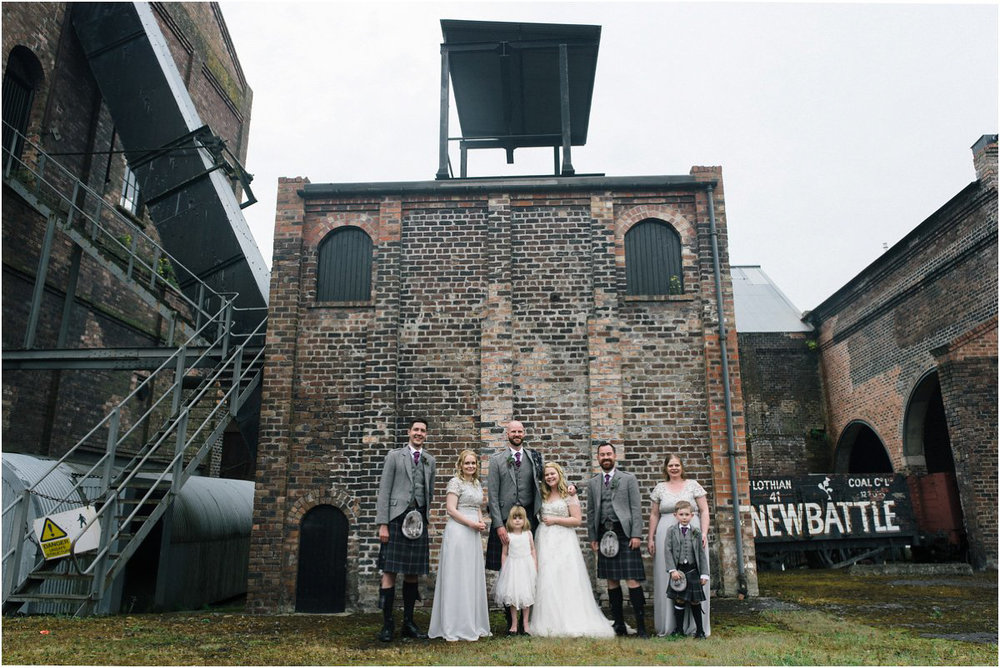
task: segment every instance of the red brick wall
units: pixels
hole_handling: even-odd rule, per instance
[[[280,179],[268,335],[269,357],[264,389],[248,608],[256,613],[294,610],[299,523],[304,512],[320,503],[333,503],[350,518],[348,605],[366,608],[374,604],[377,582],[374,504],[384,454],[405,442],[406,417],[423,414],[431,421],[427,446],[438,458],[438,490],[432,513],[432,562],[436,557],[444,521],[443,492],[459,450],[472,447],[485,459],[504,443],[503,424],[515,417],[525,422],[529,444],[564,465],[578,485],[593,475],[596,444],[607,438],[618,444],[620,466],[638,475],[645,496],[660,478],[664,455],[678,451],[713,498],[713,559],[723,565],[713,580],[720,591],[736,591],[732,511],[725,430],[706,194],[703,188],[594,192],[583,189],[533,191],[497,189],[491,193],[425,187],[379,196],[296,195],[307,180]],[[652,214],[671,222],[682,236],[686,294],[658,299],[625,299],[623,236],[630,225]],[[315,302],[317,246],[327,232],[342,224],[364,228],[374,240],[372,302],[340,305]],[[743,427],[721,187],[715,191],[724,279],[738,451],[742,452]],[[740,456],[739,488],[746,495],[746,468]],[[719,168],[711,168],[698,178],[722,180]]]
[[[895,471],[906,473],[924,473],[922,458],[908,455],[904,450],[904,420],[910,396],[919,381],[930,371],[938,372],[967,528],[977,564],[996,564],[996,424],[997,187],[981,181],[971,184],[860,275],[812,312],[811,320],[818,325],[822,373],[831,442],[837,444],[845,428],[853,421],[864,421],[872,427],[886,447]],[[962,359],[936,356],[957,340],[962,340]],[[991,482],[979,478],[987,470],[992,477]],[[977,434],[976,440],[960,437],[964,433]],[[982,327],[993,321],[992,335]]]
[[[28,131],[29,138],[48,152],[62,154],[56,159],[114,206],[119,201],[124,165],[114,133],[114,126],[70,22],[67,3],[3,3],[3,65],[5,69],[14,46],[29,48],[40,64],[41,80],[34,96]],[[133,372],[23,372],[3,374],[3,437],[5,450],[59,456],[136,386]],[[197,74],[209,69],[229,93],[223,97],[213,88],[209,96],[192,77],[192,95],[203,119],[224,136],[235,154],[245,153],[251,93],[244,83],[214,4],[172,3],[154,8],[172,48],[186,42],[191,51],[173,50],[201,62]],[[168,329],[158,316],[118,281],[84,255],[68,337],[68,347],[150,346]],[[29,306],[46,225],[45,217],[5,185],[3,195],[3,349],[14,350],[23,347]],[[68,238],[57,233],[47,276],[36,347],[50,348],[56,345],[72,249]],[[155,228],[146,221],[138,221],[149,235],[156,238]]]

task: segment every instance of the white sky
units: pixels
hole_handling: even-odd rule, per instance
[[[259,202],[243,211],[265,258],[271,260],[277,178],[305,176],[313,183],[433,180],[437,169],[440,69],[441,18],[601,25],[602,31],[587,145],[572,149],[575,171],[613,176],[687,174],[692,165],[722,165],[731,263],[760,265],[801,311],[814,308],[973,180],[971,144],[998,129],[998,9],[996,3],[958,4],[583,2],[396,2],[222,2],[221,7],[254,98],[247,163]],[[552,149],[521,149],[508,169],[501,151],[470,151],[470,176],[552,173]],[[460,134],[453,106],[450,135]],[[457,146],[450,155],[457,171]]]

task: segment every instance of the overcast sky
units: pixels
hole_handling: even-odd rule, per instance
[[[265,258],[271,260],[277,178],[305,176],[313,183],[432,180],[437,171],[441,18],[602,25],[587,145],[572,150],[575,171],[613,176],[687,174],[693,165],[722,165],[731,264],[760,265],[801,311],[814,308],[975,179],[970,146],[982,135],[998,132],[998,10],[996,4],[882,4],[607,2],[504,2],[398,3],[368,2],[221,2],[221,6],[254,98],[247,165],[259,203],[243,210]],[[470,152],[470,176],[551,173],[552,149],[519,149],[512,169],[504,164],[503,151]],[[459,126],[453,112],[450,134],[457,135]]]

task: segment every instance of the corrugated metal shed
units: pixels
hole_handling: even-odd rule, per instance
[[[738,333],[787,332],[811,332],[813,328],[801,320],[802,314],[781,291],[759,266],[731,266],[731,272],[733,288],[736,328]]]

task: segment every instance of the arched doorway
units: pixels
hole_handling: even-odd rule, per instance
[[[962,506],[938,374],[934,370],[919,380],[909,398],[904,417],[904,454],[925,465],[927,473],[911,476],[908,480],[917,523],[924,537],[921,554],[932,559],[964,557],[967,547]]]
[[[856,421],[849,424],[841,434],[835,454],[835,471],[839,473],[890,473],[894,470],[886,449],[880,437],[867,423]]]
[[[908,456],[923,456],[928,473],[955,473],[955,468],[938,375],[936,371],[927,374],[918,382],[911,395],[907,405],[904,421],[904,453]]]
[[[346,607],[346,587],[348,520],[339,509],[329,505],[321,505],[315,507],[305,514],[300,525],[300,534],[296,599],[296,612],[327,613],[343,612]]]

